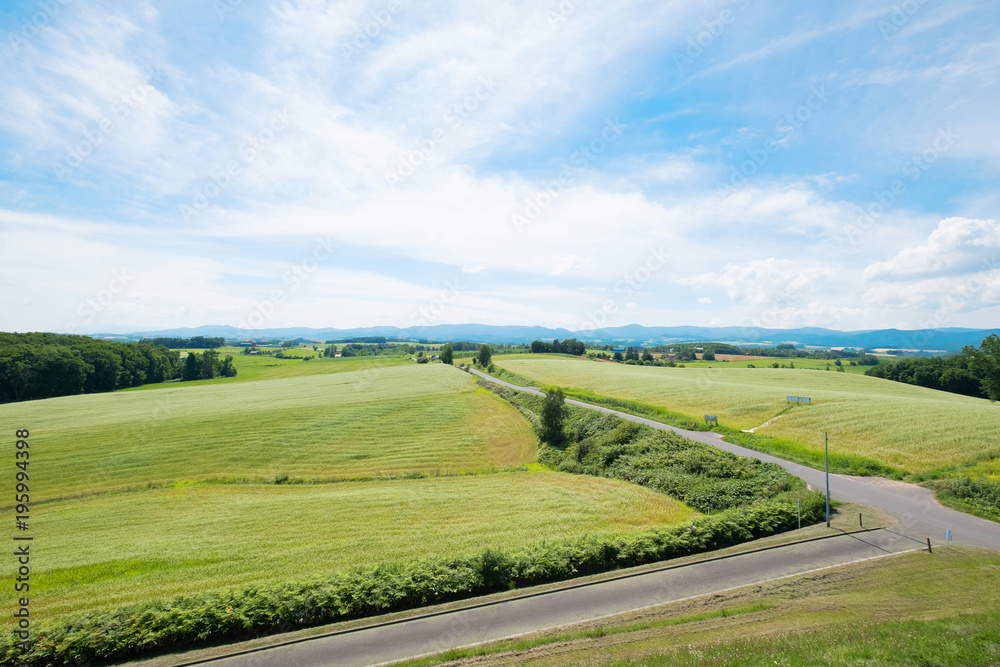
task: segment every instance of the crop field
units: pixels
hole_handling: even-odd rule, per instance
[[[771,418],[782,416],[756,433],[790,440],[822,451],[824,430],[830,433],[832,451],[868,457],[908,472],[921,473],[947,466],[996,457],[999,452],[996,435],[1000,430],[1000,406],[982,400],[854,374],[783,369],[696,368],[655,368],[572,359],[531,359],[510,357],[498,361],[502,368],[545,384],[588,390],[595,394],[631,400],[662,407],[697,418],[706,413],[717,414],[721,425],[739,429],[756,428]],[[785,399],[789,395],[810,397],[813,404],[792,406]]]
[[[569,536],[609,534],[683,521],[698,514],[678,501],[639,486],[617,481],[552,473],[520,473],[307,485],[205,485],[114,494],[38,506],[32,551],[39,565],[32,573],[32,614],[47,617],[74,611],[116,606],[141,600],[255,582],[299,580],[361,565],[406,561],[435,554],[458,555],[477,553],[487,547],[508,549]],[[0,585],[12,589],[13,571],[5,561]]]
[[[416,473],[449,474],[486,471],[535,461],[535,436],[516,410],[488,392],[476,388],[470,376],[447,366],[408,364],[365,371],[218,385],[190,386],[171,385],[158,391],[120,392],[55,398],[0,406],[0,420],[27,426],[32,431],[33,463],[43,473],[33,487],[33,499],[40,500],[153,485],[202,480],[273,480],[279,474],[313,481]]]
[[[678,362],[688,368],[746,368],[751,367],[759,369],[773,368],[773,364],[778,364],[778,368],[794,366],[794,370],[805,369],[821,370],[825,372],[828,367],[830,372],[837,372],[837,367],[834,360],[799,358],[767,358],[741,357],[733,355],[717,355],[716,361],[706,361],[702,360]],[[870,366],[850,366],[850,359],[841,359],[842,367],[846,373],[863,375]],[[728,362],[717,357],[732,357]]]
[[[674,498],[625,482],[536,470],[537,438],[525,418],[505,400],[477,386],[471,376],[444,364],[387,364],[350,358],[338,372],[232,383],[170,383],[158,389],[69,396],[0,406],[0,421],[31,430],[32,613],[51,621],[73,612],[103,609],[186,593],[323,576],[362,566],[474,554],[490,547],[510,551],[548,540],[617,534],[683,522],[699,513]],[[11,586],[15,571],[10,562],[0,565],[0,586]],[[14,507],[0,507],[0,521],[13,522]]]

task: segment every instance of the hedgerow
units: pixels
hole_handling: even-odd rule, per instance
[[[711,550],[790,529],[798,525],[795,501],[789,496],[694,519],[679,525],[614,536],[578,538],[540,544],[511,553],[490,550],[468,557],[423,559],[404,564],[383,565],[334,574],[327,578],[275,584],[264,584],[176,597],[102,612],[83,613],[53,622],[34,622],[30,650],[23,653],[13,632],[8,633],[0,650],[1,663],[37,667],[60,665],[97,664],[203,645],[250,638],[359,617],[383,613],[633,566]],[[802,493],[804,522],[815,523],[823,516],[823,498],[818,493]]]

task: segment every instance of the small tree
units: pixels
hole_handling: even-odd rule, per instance
[[[185,381],[198,380],[201,376],[201,365],[199,362],[198,355],[193,352],[189,352],[186,357],[182,378]]]
[[[475,360],[479,365],[485,368],[488,368],[491,362],[492,356],[492,352],[487,344],[482,344]]]
[[[644,350],[641,356],[642,360],[645,361],[653,361],[653,357],[651,353],[647,350]]]
[[[216,360],[218,353],[213,350],[206,350],[202,356],[201,373],[201,379],[208,379],[216,377]]]
[[[441,362],[449,365],[453,365],[453,348],[450,343],[443,346],[441,350],[440,357]]]
[[[547,393],[542,412],[542,431],[541,438],[543,442],[553,445],[560,444],[564,440],[563,423],[568,413],[568,408],[565,404],[565,398],[561,389],[557,388]]]

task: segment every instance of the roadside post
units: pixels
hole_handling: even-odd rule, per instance
[[[831,524],[830,517],[830,497],[829,474],[828,432],[824,432],[825,442],[825,464],[826,486],[826,524],[829,529]]]
[[[952,530],[950,529],[946,529],[945,533],[945,537],[947,544],[949,547],[952,540]]]
[[[801,529],[801,499],[797,499],[797,506],[798,524],[798,528]]]

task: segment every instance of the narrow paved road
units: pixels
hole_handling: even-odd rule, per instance
[[[831,496],[837,500],[868,505],[885,511],[900,520],[896,531],[913,538],[925,541],[928,537],[935,543],[943,541],[946,529],[952,530],[954,543],[1000,550],[1000,524],[974,517],[942,506],[935,501],[931,490],[914,485],[875,478],[854,477],[830,474]],[[658,429],[674,431],[686,437],[739,455],[779,464],[792,474],[801,478],[814,489],[825,490],[825,472],[725,442],[720,435],[713,432],[689,431],[607,408],[567,399],[567,403],[611,414]],[[535,387],[519,387],[471,368],[472,373],[492,382],[514,389],[540,395],[545,395]]]
[[[837,536],[677,566],[666,565],[655,571],[609,579],[598,583],[566,587],[540,594],[460,609],[450,612],[348,631],[219,659],[206,663],[220,667],[257,667],[275,665],[294,667],[353,666],[376,665],[562,626],[836,566],[925,548],[927,537],[936,545],[943,543],[945,529],[952,529],[955,543],[1000,550],[1000,525],[938,506],[929,490],[914,485],[830,474],[831,494],[836,499],[877,507],[898,518],[899,524],[891,528]],[[675,431],[684,436],[744,456],[776,463],[817,489],[825,488],[824,473],[724,442],[716,433],[688,431],[602,407],[567,399],[567,403],[612,414],[659,429]],[[507,387],[542,395],[535,387],[519,387],[472,369],[477,376]]]

